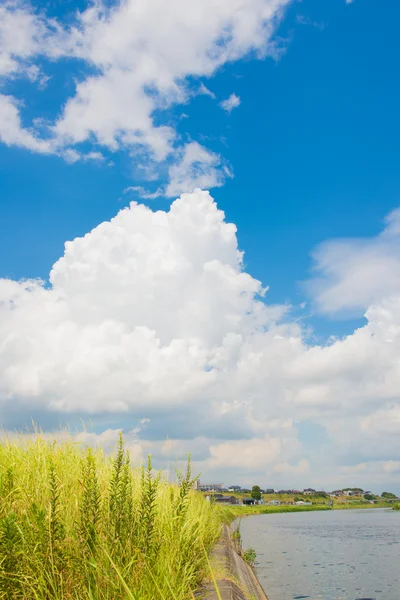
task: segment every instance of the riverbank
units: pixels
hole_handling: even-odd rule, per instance
[[[224,525],[221,537],[212,551],[210,558],[210,570],[212,577],[205,581],[196,596],[205,600],[268,600],[268,599],[255,574],[252,568],[244,559],[240,544],[236,541],[232,531],[227,525]]]
[[[235,518],[242,516],[265,514],[290,513],[305,512],[347,510],[372,509],[385,508],[391,508],[395,509],[395,506],[387,503],[373,504],[369,504],[365,503],[361,504],[356,503],[352,504],[347,504],[329,506],[325,504],[305,506],[276,506],[256,505],[252,506],[234,505],[225,508],[226,510],[232,520]],[[400,510],[400,504],[398,506],[397,510]]]
[[[266,514],[287,513],[302,512],[323,511],[332,510],[332,508],[326,505],[298,506],[277,506],[255,505],[251,506],[233,505],[226,508],[228,514],[232,515],[232,520],[237,517],[249,515]]]
[[[333,506],[333,510],[352,510],[369,509],[373,509],[392,508],[393,504],[386,502],[379,502],[375,504],[365,503],[354,503],[338,504]]]

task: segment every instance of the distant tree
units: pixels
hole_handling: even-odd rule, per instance
[[[364,497],[364,499],[370,501],[375,500],[375,495],[371,494],[365,494]]]
[[[387,492],[383,492],[381,495],[382,498],[387,498],[394,499],[398,497],[395,494]]]
[[[254,499],[258,501],[261,500],[261,490],[259,486],[256,485],[252,487],[251,496]]]

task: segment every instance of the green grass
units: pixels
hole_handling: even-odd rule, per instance
[[[37,436],[34,440],[22,437],[14,442],[4,439],[0,446],[0,598],[6,600],[159,600],[184,600],[191,598],[200,581],[208,572],[208,553],[220,535],[222,521],[230,520],[224,508],[205,501],[201,494],[193,492],[189,461],[186,473],[180,475],[180,485],[169,485],[153,474],[150,459],[147,468],[133,470],[121,438],[117,454],[113,459],[106,457],[101,450],[86,450],[71,442],[49,443]]]
[[[392,508],[394,509],[392,510],[399,510],[400,512],[400,503],[395,503],[397,504],[393,504]]]
[[[300,506],[269,506],[261,505],[249,506],[233,505],[225,508],[227,512],[231,517],[233,519],[242,516],[260,514],[287,513],[331,510],[331,507],[324,505]]]
[[[334,509],[337,510],[360,509],[367,509],[384,508],[391,507],[391,504],[384,502],[378,502],[375,504],[371,504],[368,502],[349,502],[347,503],[338,503],[334,505]]]
[[[249,506],[233,505],[227,509],[234,517],[258,514],[292,513],[297,512],[310,512],[317,511],[340,510],[360,509],[385,508],[392,506],[392,505],[382,502],[377,504],[361,503],[337,503],[332,506],[327,504],[317,504],[302,506],[287,506],[283,505],[279,506],[269,506],[261,505]]]

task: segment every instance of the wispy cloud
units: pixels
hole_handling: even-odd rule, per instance
[[[228,113],[232,111],[233,109],[238,107],[241,103],[240,97],[238,96],[234,93],[232,93],[227,99],[220,102],[220,106]]]
[[[318,311],[324,314],[346,314],[350,316],[362,316],[369,307],[383,297],[389,297],[400,293],[400,208],[387,215],[385,227],[376,237],[330,240],[326,241],[313,251],[312,256],[314,261],[313,276],[306,284],[308,290]]]
[[[297,15],[296,20],[299,24],[311,26],[317,28],[322,32],[325,28],[325,24],[322,22],[314,21],[308,17],[307,17],[303,15]]]

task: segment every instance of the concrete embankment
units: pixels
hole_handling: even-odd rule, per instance
[[[222,537],[214,549],[211,557],[214,570],[216,574],[216,581],[221,600],[268,600],[252,569],[243,559],[240,554],[240,550],[233,541],[231,535],[231,530],[226,526],[224,526]],[[210,600],[219,600],[214,583],[210,582],[205,584],[201,592],[201,597]]]

